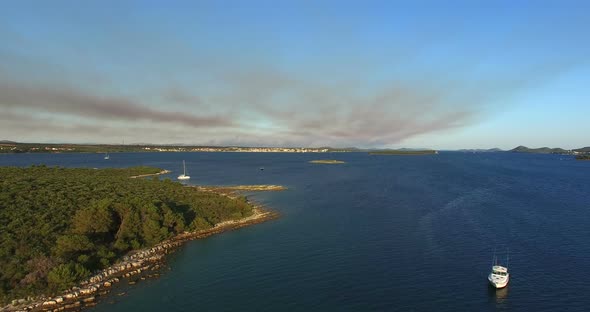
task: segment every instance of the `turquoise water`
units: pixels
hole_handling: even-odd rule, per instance
[[[191,153],[143,153],[113,154],[108,162],[100,154],[46,154],[0,155],[0,164],[25,166],[33,163],[90,167],[150,165],[175,171],[169,176],[174,177],[182,170],[182,159],[186,161],[191,184],[280,184],[289,187],[289,191],[248,194],[251,198],[280,212],[280,219],[188,243],[167,259],[170,269],[158,279],[148,280],[126,289],[126,296],[115,296],[90,311],[356,311],[585,311],[590,304],[590,285],[584,278],[590,265],[590,162],[576,161],[568,156],[501,153],[476,154],[444,152],[437,155],[415,156],[371,156],[361,153],[319,154]],[[502,252],[510,247],[511,282],[505,290],[491,290],[487,283],[494,248]],[[342,165],[319,165],[306,162],[317,158],[332,158],[348,161]]]

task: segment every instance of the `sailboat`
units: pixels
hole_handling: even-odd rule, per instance
[[[110,158],[109,154],[107,153],[109,152],[105,153],[104,159],[107,160],[111,159]]]
[[[183,174],[180,175],[176,178],[179,180],[186,180],[190,179],[190,175],[189,177],[186,173],[186,169],[185,162],[183,159]]]
[[[510,274],[508,272],[508,267],[507,269],[508,261],[508,252],[507,255],[506,266],[499,265],[498,261],[496,256],[494,254],[494,259],[491,272],[488,277],[490,284],[497,289],[506,287],[509,281]]]

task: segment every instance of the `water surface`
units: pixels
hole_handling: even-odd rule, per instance
[[[280,219],[188,243],[167,259],[171,270],[158,279],[146,281],[128,289],[128,295],[114,298],[115,304],[102,303],[90,311],[281,311],[548,311],[585,311],[590,304],[590,284],[583,278],[590,267],[590,162],[576,161],[568,156],[501,153],[442,153],[435,155],[413,156],[371,156],[363,153],[313,154],[249,153],[114,153],[107,162],[101,154],[38,154],[0,155],[0,165],[26,166],[40,163],[73,167],[118,167],[146,165],[172,170],[171,179],[182,171],[182,159],[186,162],[191,184],[282,184],[290,189],[284,192],[252,193],[250,197],[280,212]],[[506,248],[510,248],[511,283],[500,292],[488,288],[486,277],[490,269],[494,247],[502,257]],[[340,165],[308,164],[309,160],[319,158],[342,159],[348,163]]]

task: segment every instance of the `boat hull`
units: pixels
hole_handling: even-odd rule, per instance
[[[492,274],[491,273],[489,277],[488,275],[488,279],[491,286],[497,289],[499,289],[503,288],[507,286],[509,282],[509,276],[508,276],[505,278],[496,278],[492,276]]]

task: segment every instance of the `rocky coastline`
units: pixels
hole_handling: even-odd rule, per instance
[[[204,191],[220,193],[226,195],[230,193],[242,191],[283,191],[288,189],[284,186],[280,185],[238,185],[234,186],[193,186],[200,191]]]
[[[344,164],[345,162],[343,161],[331,159],[322,159],[320,160],[313,160],[309,161],[309,163],[316,164]]]
[[[156,176],[166,174],[172,172],[168,170],[163,170],[163,171],[156,173],[150,174],[146,174],[134,176],[129,177],[131,178],[140,178],[152,176]]]
[[[41,296],[13,300],[10,304],[0,308],[0,311],[78,311],[84,308],[96,305],[99,298],[107,295],[115,284],[128,280],[128,284],[132,285],[143,279],[160,276],[158,270],[162,267],[166,255],[172,252],[187,241],[203,238],[226,231],[232,230],[278,218],[278,213],[267,210],[260,206],[254,205],[253,214],[241,219],[221,222],[209,229],[192,232],[186,232],[147,248],[131,252],[115,264],[96,273],[76,286],[54,296]],[[134,280],[131,277],[142,276]]]

